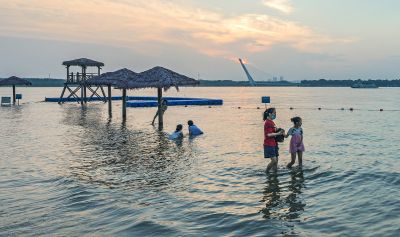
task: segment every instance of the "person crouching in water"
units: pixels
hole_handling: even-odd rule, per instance
[[[179,123],[176,127],[176,130],[171,134],[170,134],[168,138],[172,140],[179,139],[183,138],[183,131],[182,133],[183,126],[180,124]]]
[[[271,160],[267,167],[266,172],[267,174],[272,169],[273,169],[275,173],[277,170],[279,153],[278,150],[279,150],[277,142],[275,141],[275,137],[284,134],[284,129],[277,133],[277,128],[274,122],[273,121],[276,117],[276,109],[274,108],[269,108],[264,112],[263,116],[264,124],[264,158],[270,158]]]
[[[187,124],[188,124],[189,135],[191,136],[195,136],[203,134],[203,131],[195,125],[194,124],[192,120],[188,120]]]
[[[305,150],[303,142],[303,131],[301,127],[302,125],[302,119],[299,117],[294,117],[290,119],[293,123],[295,125],[291,128],[289,130],[285,136],[285,137],[292,136],[290,142],[289,152],[291,153],[291,162],[287,164],[287,168],[291,168],[295,162],[296,158],[296,154],[297,152],[299,166],[301,169],[302,165],[302,157],[303,153]]]

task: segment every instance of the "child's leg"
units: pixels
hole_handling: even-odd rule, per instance
[[[267,167],[266,171],[268,174],[272,167],[273,168],[274,168],[275,173],[276,171],[277,161],[277,157],[272,157],[270,162]]]
[[[303,152],[302,151],[298,151],[297,154],[298,154],[298,158],[299,166],[302,167],[302,158]]]
[[[295,153],[291,153],[291,162],[287,164],[287,168],[291,168],[292,166],[295,162],[296,157],[296,153],[294,152]]]
[[[158,116],[158,110],[154,117],[151,124],[154,125],[154,123],[156,119]]]
[[[275,162],[274,167],[274,172],[276,173],[278,168],[278,164],[279,152],[279,148],[277,145],[275,148],[275,153],[276,157],[274,159]]]
[[[274,171],[276,174],[278,167],[278,157],[275,157],[274,160]]]

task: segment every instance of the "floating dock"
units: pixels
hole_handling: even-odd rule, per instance
[[[162,97],[168,101],[168,106],[177,106],[198,105],[223,105],[223,100],[221,99],[194,98],[179,97]],[[157,107],[157,97],[145,96],[127,96],[127,101],[126,103],[127,107]],[[45,98],[45,102],[77,102],[77,98]],[[91,101],[103,101],[108,98],[95,97],[97,98],[87,98],[88,102]],[[113,96],[111,100],[122,100],[122,96]]]

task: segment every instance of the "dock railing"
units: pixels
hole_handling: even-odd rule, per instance
[[[68,74],[67,81],[67,83],[76,83],[78,84],[85,81],[86,80],[98,75],[97,73],[87,73],[83,74],[78,72],[76,73],[72,73]]]

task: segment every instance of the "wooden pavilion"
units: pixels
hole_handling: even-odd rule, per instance
[[[67,89],[70,94],[64,98],[68,98],[72,97],[75,98],[77,102],[82,104],[87,102],[87,100],[92,98],[95,96],[104,99],[106,102],[106,96],[103,88],[101,85],[97,85],[95,89],[85,83],[87,79],[100,75],[101,67],[103,67],[104,63],[85,58],[74,59],[76,60],[64,61],[62,64],[66,66],[67,72],[67,77],[61,94],[59,103],[61,103]],[[78,71],[74,73],[70,71],[70,66],[75,66],[80,67],[80,72]],[[97,67],[97,72],[87,72],[88,67]],[[88,97],[87,94],[88,89],[92,94]],[[101,92],[98,93],[99,88]],[[80,91],[80,96],[78,95]],[[101,93],[102,96],[98,94]]]
[[[112,86],[120,88],[125,88],[128,81],[133,80],[137,78],[138,73],[137,73],[125,68],[116,71],[104,73],[98,76],[86,80],[85,84],[88,85],[103,86],[103,85],[108,87],[108,109],[109,117],[112,117],[112,107],[111,88]],[[126,89],[122,89],[122,115],[123,119],[126,119]]]
[[[162,90],[166,91],[171,87],[175,87],[179,92],[179,86],[194,86],[199,84],[199,81],[181,74],[175,72],[169,69],[160,66],[156,66],[146,71],[140,73],[136,76],[134,80],[130,80],[125,83],[120,85],[120,88],[125,89],[134,89],[153,88],[157,88],[158,106],[158,111],[161,111]],[[158,126],[159,130],[163,130],[163,115],[161,112],[158,117]]]
[[[109,89],[109,114],[111,118],[111,85],[122,90],[122,117],[124,121],[126,118],[126,90],[131,89],[157,88],[158,102],[158,111],[161,111],[162,90],[167,90],[171,87],[175,87],[178,91],[180,86],[194,86],[200,84],[197,80],[188,77],[165,68],[158,66],[140,73],[136,73],[128,69],[122,69],[112,72],[105,73],[99,76],[94,77],[86,82],[87,84],[96,85],[107,85]],[[163,130],[163,117],[161,112],[158,117],[158,126],[159,130]]]

